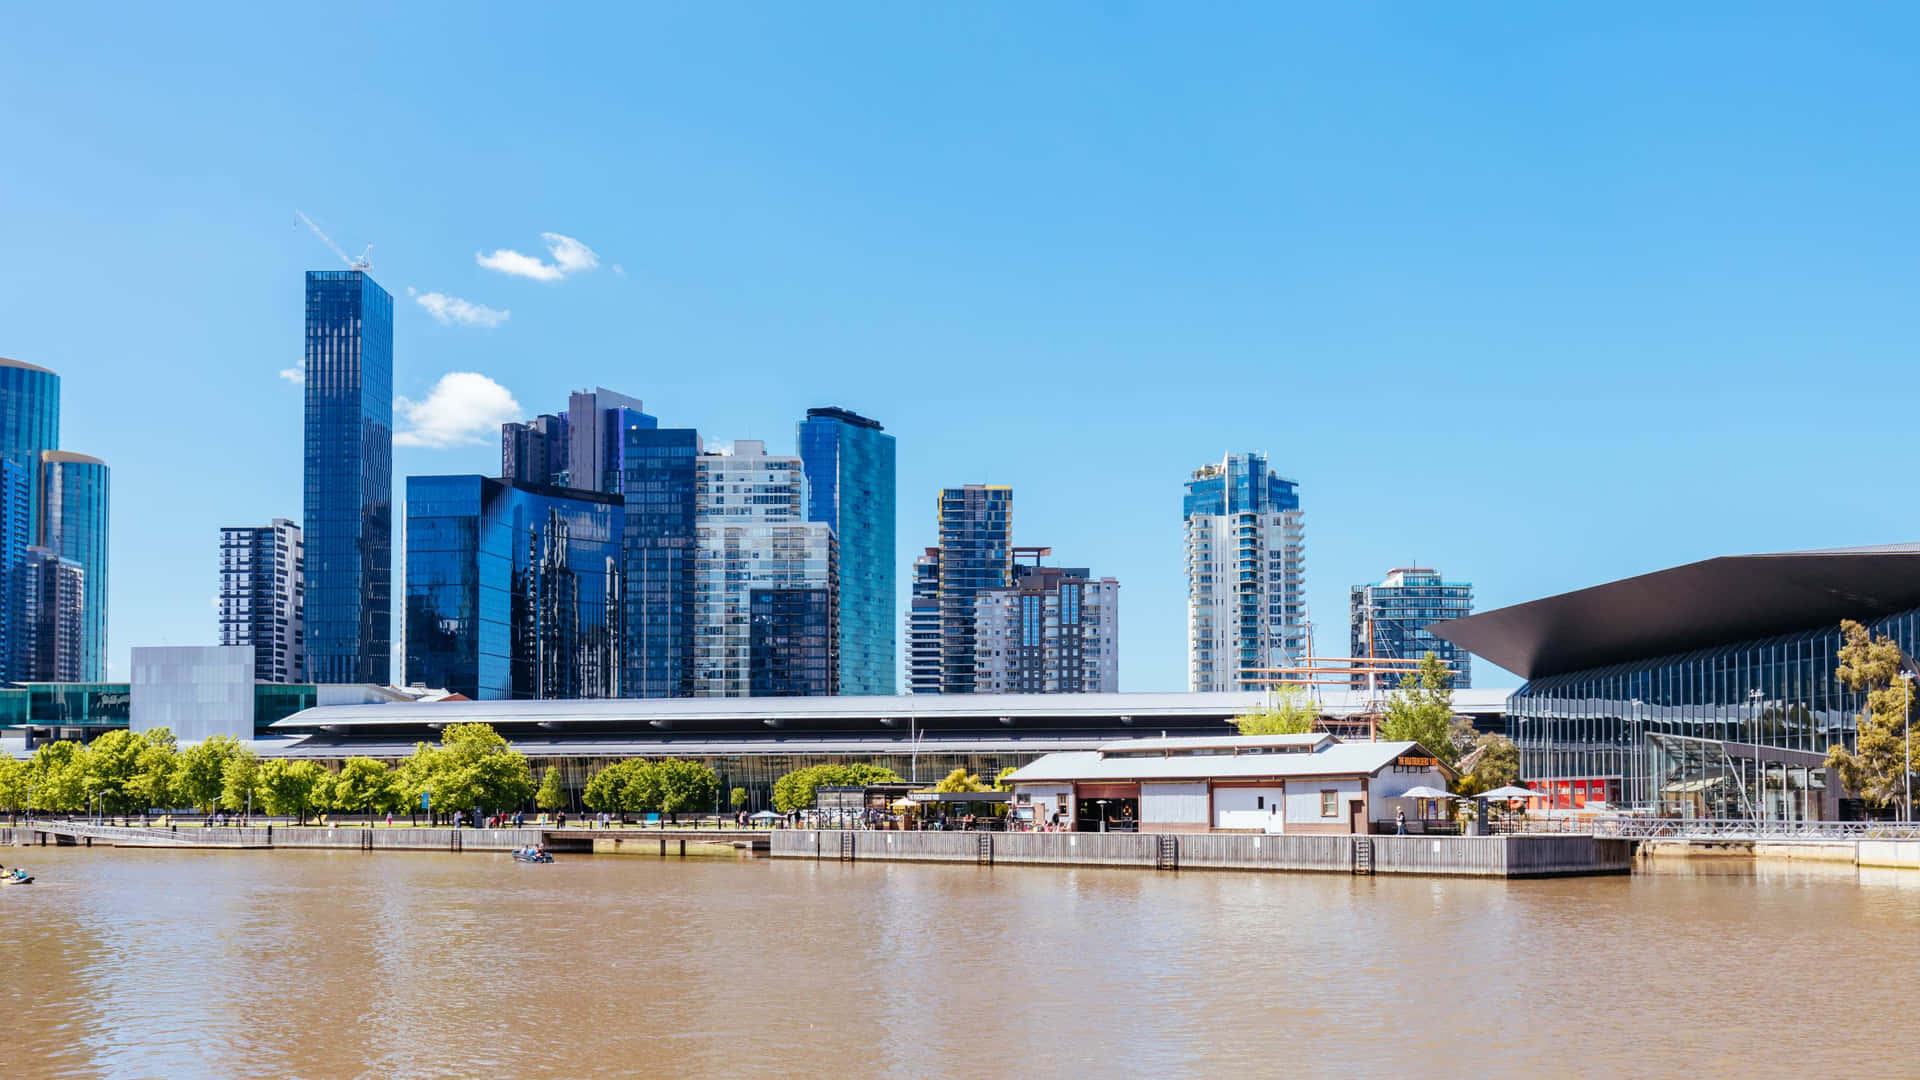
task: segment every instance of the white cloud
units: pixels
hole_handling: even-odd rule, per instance
[[[289,367],[282,369],[278,372],[278,377],[295,385],[304,385],[304,370],[299,367]]]
[[[575,239],[558,233],[546,232],[541,235],[553,260],[550,264],[539,257],[508,249],[500,249],[488,254],[476,253],[476,261],[479,266],[500,272],[541,281],[558,281],[574,274],[590,271],[599,266],[599,257],[590,247]]]
[[[497,437],[500,425],[522,415],[521,406],[506,388],[485,375],[472,372],[451,372],[441,377],[423,400],[416,401],[403,397],[395,398],[395,408],[404,427],[393,436],[395,445],[437,449],[463,445],[483,444]]]
[[[499,326],[509,318],[510,312],[506,310],[498,310],[437,292],[415,295],[416,301],[434,318],[443,325],[477,326],[490,328]]]

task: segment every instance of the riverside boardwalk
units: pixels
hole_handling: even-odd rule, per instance
[[[1431,836],[1142,833],[785,830],[772,833],[771,855],[776,858],[937,862],[986,865],[1106,866],[1153,870],[1213,869],[1514,878],[1623,874],[1631,872],[1632,858],[1629,841],[1578,834],[1522,834],[1476,837]]]
[[[197,824],[170,826],[112,826],[83,821],[47,819],[0,827],[0,845],[61,845],[244,850],[299,849],[383,851],[500,852],[544,844],[552,852],[679,856],[767,852],[768,833],[756,830],[680,828],[562,828],[546,826],[501,829],[428,827],[298,826],[203,827]]]

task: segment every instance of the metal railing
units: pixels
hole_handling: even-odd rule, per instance
[[[1756,821],[1748,819],[1678,819],[1635,817],[1596,817],[1584,825],[1596,836],[1635,839],[1859,840],[1920,840],[1920,823],[1864,821]]]

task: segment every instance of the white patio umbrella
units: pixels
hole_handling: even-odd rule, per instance
[[[1475,799],[1500,800],[1541,798],[1547,797],[1547,793],[1512,785],[1507,785],[1474,796]]]
[[[1456,798],[1461,798],[1446,791],[1429,786],[1416,786],[1401,793],[1401,797],[1423,799]]]

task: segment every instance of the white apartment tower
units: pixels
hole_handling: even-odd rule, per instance
[[[1292,665],[1310,654],[1310,629],[1304,587],[1304,531],[1296,484],[1270,471],[1264,453],[1229,454],[1221,463],[1202,466],[1187,482],[1184,503],[1188,612],[1189,691],[1254,690],[1267,684],[1260,670]]]
[[[1111,577],[1096,579],[1085,569],[1017,564],[1012,587],[981,592],[975,600],[976,693],[1118,693],[1117,613],[1119,582]]]
[[[221,646],[253,645],[256,682],[289,683],[304,679],[305,644],[304,625],[304,547],[302,526],[286,519],[275,519],[267,526],[229,527],[221,529],[219,612]]]

